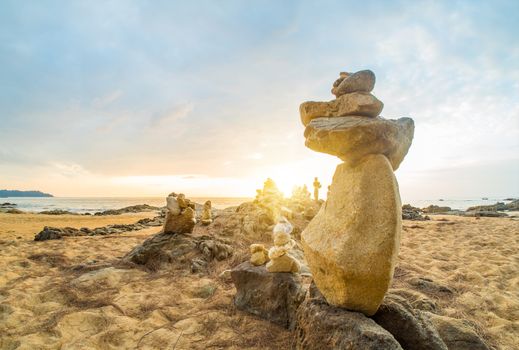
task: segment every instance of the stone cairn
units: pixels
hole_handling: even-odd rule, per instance
[[[257,194],[254,202],[264,208],[269,212],[269,215],[274,222],[280,217],[284,197],[282,192],[278,188],[275,182],[269,177],[265,182],[262,190],[257,189]]]
[[[291,224],[284,219],[283,219],[274,226],[272,235],[274,246],[267,251],[263,244],[252,244],[250,247],[251,256],[250,263],[255,266],[260,266],[266,264],[266,270],[269,272],[281,272],[298,273],[300,270],[300,263],[290,253],[291,250],[297,243],[292,239],[291,234],[293,228]]]
[[[212,215],[212,204],[210,200],[209,200],[204,203],[202,215],[201,219],[201,223],[204,225],[208,225],[212,223],[213,222]]]
[[[320,182],[319,182],[317,177],[315,177],[314,180],[313,184],[314,190],[314,199],[317,203],[319,200],[319,189],[322,187]]]
[[[293,227],[287,220],[281,219],[274,227],[272,235],[274,246],[267,251],[263,244],[254,244],[250,245],[251,258],[231,270],[231,277],[237,292],[234,298],[234,303],[238,309],[257,315],[279,325],[291,329],[295,328],[296,310],[303,300],[306,292],[301,283],[300,265],[296,258],[289,253],[296,244],[291,235]]]
[[[196,218],[195,203],[186,198],[184,194],[170,193],[166,199],[167,207],[166,217],[163,229],[163,233],[191,233],[196,223]]]
[[[291,233],[293,229],[292,225],[287,220],[283,220],[276,224],[273,230],[273,239],[274,245],[268,252],[269,261],[266,266],[267,271],[272,272],[285,272],[298,273],[300,270],[300,263],[290,254],[290,250],[296,245],[295,241],[291,238]]]
[[[268,252],[268,251],[263,244],[251,244],[250,247],[251,258],[250,259],[250,263],[255,266],[261,266],[265,264],[269,261]]]
[[[311,197],[311,195],[306,184],[302,186],[298,186],[294,187],[291,198],[292,201],[303,206],[310,201]]]
[[[315,151],[337,156],[344,162],[336,168],[327,201],[302,234],[302,246],[316,285],[329,304],[350,310],[359,311],[369,316],[377,311],[391,282],[399,248],[401,229],[401,205],[397,181],[393,173],[398,167],[407,153],[413,139],[414,123],[409,117],[396,120],[385,119],[379,116],[384,104],[370,93],[375,86],[375,75],[370,69],[353,73],[342,73],[333,85],[332,92],[337,98],[329,102],[305,102],[300,107],[301,120],[305,127],[306,146]]]

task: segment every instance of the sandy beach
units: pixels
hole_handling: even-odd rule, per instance
[[[213,263],[209,274],[200,275],[184,270],[160,270],[156,272],[133,268],[121,264],[120,258],[135,246],[160,229],[156,227],[118,235],[74,237],[42,242],[33,242],[34,235],[44,226],[96,227],[116,223],[132,223],[154,213],[142,213],[113,216],[47,216],[35,214],[0,214],[0,263],[3,267],[0,272],[0,349],[112,349],[127,348],[148,349],[165,348],[188,349],[270,349],[289,348],[292,343],[291,334],[283,328],[235,309],[231,300],[236,290],[231,282],[218,277],[221,272],[247,258],[247,239],[236,245],[237,251],[232,259]],[[494,349],[514,349],[519,342],[519,252],[519,221],[508,218],[466,218],[451,216],[433,216],[431,221],[404,221],[402,243],[400,255],[392,287],[406,293],[415,307],[464,320]]]

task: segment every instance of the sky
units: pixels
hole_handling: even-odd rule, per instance
[[[415,137],[409,153],[396,173],[403,200],[419,199],[500,197],[519,196],[519,1],[227,1],[0,1],[0,188],[44,191],[59,196],[164,196],[173,191],[193,196],[253,196],[266,178],[271,176],[288,196],[294,185],[311,184],[316,175],[326,188],[340,159],[306,149],[298,109],[302,101],[331,101],[331,85],[341,71],[373,70],[378,78],[373,94],[384,103],[383,118],[413,117],[415,124]]]

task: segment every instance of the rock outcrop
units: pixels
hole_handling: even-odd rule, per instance
[[[510,203],[498,202],[494,204],[490,205],[486,205],[474,206],[468,208],[467,211],[471,212],[473,211],[477,212],[481,211],[485,212],[498,211],[515,211],[519,210],[519,199],[507,199],[505,200],[510,200]]]
[[[404,204],[402,207],[402,219],[406,220],[421,221],[426,221],[431,219],[427,216],[423,216],[422,213],[421,209],[414,207],[409,204]]]
[[[372,317],[368,317],[361,313],[351,311],[328,304],[313,282],[309,289],[306,300],[300,305],[297,312],[296,335],[296,348],[301,349],[388,349],[437,350],[458,349],[452,342],[447,346],[439,327],[445,318],[449,325],[455,324],[459,325],[460,321],[439,316],[413,308],[403,297],[397,294],[388,293],[378,311]],[[479,350],[484,348],[474,347]]]
[[[424,315],[429,318],[436,329],[449,350],[489,350],[489,348],[486,344],[470,326],[465,322],[461,320],[434,314],[429,312],[425,312]]]
[[[414,129],[413,119],[407,118],[390,120],[375,116],[348,115],[344,116],[321,116],[311,120],[305,129],[306,146],[313,150],[337,156],[344,161],[336,170],[327,201],[302,233],[302,243],[306,258],[316,284],[329,304],[372,315],[377,311],[391,282],[400,244],[401,224],[401,204],[397,181],[393,173],[398,167],[407,153],[413,139]],[[359,92],[369,92],[373,89],[375,77],[372,71],[363,71],[353,74],[343,74],[334,85],[333,92],[337,96]]]
[[[244,262],[231,270],[231,277],[238,293],[234,296],[234,303],[238,309],[254,314],[286,328],[293,329],[295,324],[295,315],[300,303],[304,300],[305,292],[301,284],[300,276],[296,274],[286,273],[269,273],[264,266],[253,266],[248,262]]]
[[[233,253],[233,247],[224,241],[205,236],[199,237],[194,237],[189,234],[181,233],[174,234],[166,233],[159,233],[149,238],[126,254],[123,260],[137,264],[146,266],[152,270],[157,270],[165,264],[174,264],[191,268],[191,272],[202,272],[206,267],[208,263],[215,259],[222,260],[230,257]]]
[[[87,236],[106,235],[118,234],[145,229],[149,227],[160,226],[163,224],[164,220],[162,217],[158,216],[154,218],[145,218],[140,220],[133,224],[113,224],[92,229],[85,227],[79,229],[68,227],[60,228],[45,226],[42,231],[35,235],[34,241],[43,241],[48,240],[61,239],[64,237]]]
[[[396,295],[388,294],[376,313],[371,317],[374,321],[386,330],[391,333],[394,337],[404,349],[423,350],[447,350],[447,347],[431,322],[418,310],[413,309],[405,299]]]
[[[39,212],[38,214],[47,215],[80,215],[77,213],[66,210],[58,209],[54,209],[52,210],[48,210]]]
[[[326,349],[347,350],[354,349],[377,350],[401,350],[403,349],[393,335],[380,326],[374,321],[363,314],[358,312],[353,312],[330,305],[326,302],[320,293],[315,292],[315,287],[311,285],[309,296],[300,306],[297,311],[296,331],[295,334],[296,349],[301,350],[317,350]]]
[[[5,213],[10,214],[24,214],[25,212],[21,210],[14,208],[10,208],[12,209],[7,209],[5,212]]]
[[[435,205],[429,205],[428,207],[422,208],[422,211],[425,213],[429,214],[446,213],[452,210],[452,208],[445,206],[443,207]]]
[[[191,236],[196,222],[194,204],[182,194],[171,193],[166,199],[167,205],[167,212],[162,232],[149,238],[126,254],[123,260],[137,264],[144,265],[155,270],[159,268],[164,264],[172,264],[189,265],[192,272],[203,272],[212,260],[223,260],[233,255],[233,248],[227,241],[209,236]]]

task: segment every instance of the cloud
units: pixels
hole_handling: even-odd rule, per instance
[[[96,108],[102,108],[106,107],[116,101],[120,99],[123,95],[123,91],[118,89],[111,92],[103,96],[94,98],[92,102],[93,107]]]
[[[91,175],[90,173],[79,164],[73,163],[69,163],[53,162],[49,164],[55,169],[55,173],[56,173],[65,177],[73,178],[74,177],[82,177],[86,176]]]
[[[194,103],[184,103],[173,107],[165,111],[161,112],[157,112],[153,114],[150,120],[150,125],[152,128],[163,127],[170,127],[176,122],[187,117],[194,109]]]

